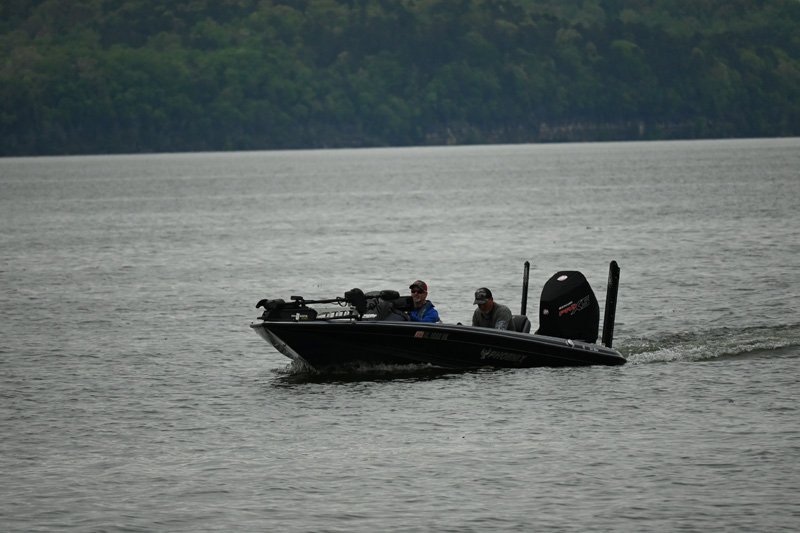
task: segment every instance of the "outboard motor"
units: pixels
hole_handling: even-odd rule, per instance
[[[538,334],[593,343],[597,341],[599,324],[599,304],[588,282],[582,273],[577,271],[560,271],[553,275],[545,284],[542,291],[540,302]]]

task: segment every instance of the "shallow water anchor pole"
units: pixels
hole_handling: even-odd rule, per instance
[[[612,347],[613,336],[617,299],[620,271],[620,269],[616,261],[611,261],[609,268],[609,275],[607,289],[602,336],[602,344],[609,348]]]
[[[524,266],[523,284],[522,293],[521,308],[520,315],[526,315],[527,302],[528,290],[528,284],[530,264],[528,261],[525,261]]]

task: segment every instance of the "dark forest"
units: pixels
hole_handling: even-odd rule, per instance
[[[0,155],[29,155],[532,142],[791,136],[800,135],[800,0],[216,0],[168,1],[146,0],[4,0],[0,6]]]

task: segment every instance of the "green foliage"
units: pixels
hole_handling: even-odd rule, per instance
[[[799,135],[800,127],[800,3],[796,0],[403,0],[5,0],[0,9],[0,155],[281,148],[571,140]]]

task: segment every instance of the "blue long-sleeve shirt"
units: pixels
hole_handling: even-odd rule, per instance
[[[409,314],[411,321],[420,322],[427,322],[434,323],[441,322],[438,312],[430,301],[426,301],[425,305],[421,308],[410,311]]]

